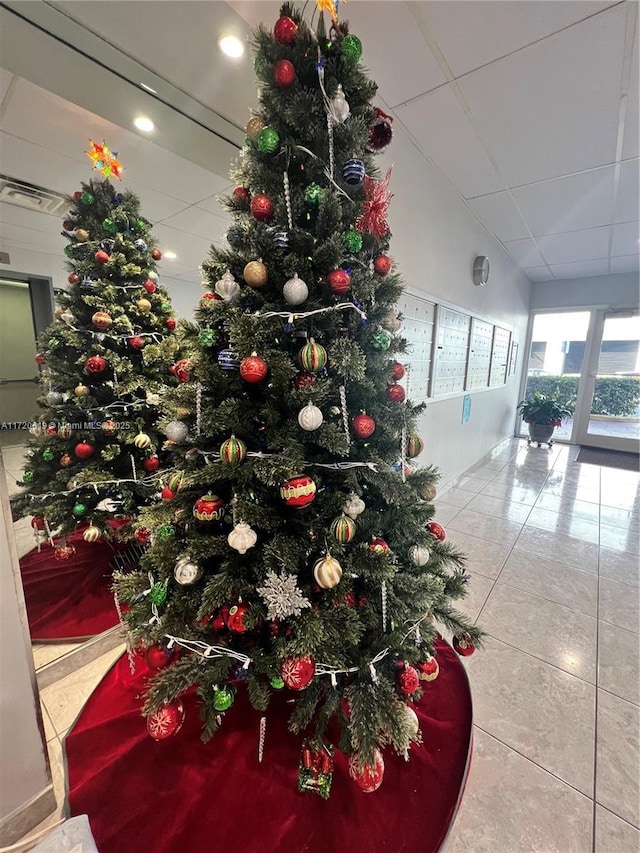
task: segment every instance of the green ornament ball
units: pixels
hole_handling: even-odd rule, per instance
[[[362,56],[362,44],[359,38],[355,35],[349,34],[342,40],[341,47],[342,54],[353,64],[357,64],[360,60]]]
[[[138,219],[136,222],[137,227],[140,231],[144,232],[146,231],[148,227],[148,223],[143,219]]]
[[[52,461],[54,459],[54,455],[53,451],[48,448],[43,451],[42,456],[43,460],[48,462]]]
[[[215,690],[214,699],[214,707],[217,711],[222,712],[226,711],[233,705],[235,698],[234,692],[231,687],[225,687]]]
[[[161,539],[166,539],[170,538],[174,536],[176,531],[174,526],[169,524],[159,526],[155,532],[156,538]]]
[[[385,329],[379,329],[373,334],[371,341],[373,347],[378,350],[384,351],[389,349],[391,343],[392,337]]]
[[[84,191],[81,196],[81,200],[83,204],[89,205],[93,204],[94,200],[94,197],[91,193]]]
[[[51,350],[57,348],[61,342],[57,339],[50,339],[48,342],[48,348]]]
[[[324,194],[323,188],[316,184],[312,183],[306,188],[304,196],[307,203],[316,206],[322,198]]]
[[[167,581],[155,583],[152,587],[150,593],[150,601],[157,606],[162,605],[165,601],[167,597]]]
[[[72,258],[73,256],[73,248],[71,244],[68,244],[68,245],[64,247],[64,252],[67,257]]]
[[[213,346],[217,340],[217,336],[214,330],[210,329],[203,329],[198,336],[198,341],[202,346],[209,347]]]
[[[275,676],[270,678],[269,682],[272,688],[276,690],[280,690],[284,688],[285,684],[283,680],[280,676]]]
[[[262,153],[268,154],[273,153],[278,149],[280,140],[279,135],[275,129],[271,127],[265,127],[260,133],[258,137],[258,150]]]
[[[172,307],[170,303],[168,302],[161,302],[161,307],[163,311],[170,311]]]
[[[25,471],[24,470],[22,481],[24,484],[28,484],[33,482],[34,476],[34,472],[29,470]]]
[[[363,239],[361,234],[354,229],[350,229],[345,233],[344,238],[347,249],[351,252],[358,252],[362,249]]]
[[[110,218],[105,218],[102,223],[103,230],[110,234],[115,234],[117,231],[117,224]]]
[[[72,510],[72,512],[75,517],[79,517],[83,516],[86,512],[87,508],[85,504],[79,502],[79,503],[75,504]]]

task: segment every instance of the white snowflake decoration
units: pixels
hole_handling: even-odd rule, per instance
[[[299,616],[303,608],[311,607],[311,603],[301,592],[297,586],[297,578],[293,575],[283,572],[278,576],[274,571],[270,571],[263,586],[256,589],[267,606],[267,616],[268,620],[279,619],[284,619],[290,616]]]

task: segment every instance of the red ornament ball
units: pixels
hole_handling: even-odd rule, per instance
[[[404,402],[406,395],[405,389],[400,385],[395,383],[388,386],[386,391],[387,397],[391,402],[400,403]]]
[[[151,531],[146,528],[139,528],[135,530],[134,537],[136,541],[141,543],[145,543],[149,541],[151,536]]]
[[[374,537],[369,541],[368,545],[369,549],[377,553],[384,553],[389,551],[390,549],[388,545],[384,539],[378,537]]]
[[[165,485],[161,492],[161,496],[162,500],[170,500],[174,498],[175,494],[169,487]]]
[[[217,294],[209,291],[204,293],[200,298],[201,304],[206,304],[211,301],[221,301],[221,297]]]
[[[128,345],[133,349],[138,350],[142,350],[145,345],[145,341],[143,337],[137,336],[133,336],[128,339]]]
[[[50,435],[58,434],[57,433],[57,428],[54,424],[53,426],[48,426],[45,430],[45,434]]]
[[[100,250],[95,253],[94,257],[96,262],[97,263],[102,265],[107,263],[110,259],[109,254],[102,250]]]
[[[81,200],[83,192],[78,190],[73,193],[73,200],[77,202]],[[72,227],[73,229],[73,224]],[[67,229],[70,230],[72,229]]]
[[[385,254],[381,254],[374,259],[373,263],[374,269],[377,274],[381,276],[386,276],[391,269],[392,265],[391,259]]]
[[[162,258],[162,253],[160,249],[156,248],[154,248],[151,252],[151,256],[154,261],[160,261]]]
[[[58,561],[67,561],[71,559],[76,553],[76,548],[72,545],[62,545],[54,548],[54,558]]]
[[[289,88],[294,84],[296,77],[296,73],[294,65],[288,60],[282,59],[277,62],[274,67],[274,83],[280,88]]]
[[[420,681],[418,671],[412,666],[406,663],[405,663],[398,676],[398,685],[401,692],[406,695],[411,695],[418,689]]]
[[[309,371],[301,371],[294,377],[294,382],[296,389],[300,390],[315,385],[317,381],[317,376]]]
[[[250,198],[250,193],[249,189],[243,186],[236,186],[232,192],[232,196],[238,201],[247,202]]]
[[[147,293],[152,294],[156,292],[157,288],[155,282],[148,278],[142,285],[144,289]]]
[[[69,284],[73,285],[78,284],[81,280],[80,276],[76,273],[73,273],[69,274],[68,279]]]
[[[305,689],[311,682],[315,673],[315,661],[313,657],[309,656],[302,657],[288,657],[283,660],[281,666],[281,675],[285,685],[291,689],[299,691]]]
[[[254,352],[251,356],[244,358],[241,363],[239,368],[241,377],[247,382],[254,384],[260,382],[266,377],[268,370],[267,363]]]
[[[216,495],[211,494],[207,494],[197,500],[194,505],[193,510],[194,517],[200,521],[206,522],[217,521],[223,517],[224,513],[224,501]]]
[[[429,682],[435,680],[439,674],[439,665],[437,659],[431,655],[426,661],[418,665],[418,671],[420,680],[423,680]]]
[[[41,531],[45,529],[45,522],[44,518],[33,516],[31,523],[32,528],[35,530]]]
[[[37,353],[35,356],[35,360],[38,365],[41,366],[45,364],[46,362],[46,358],[44,354],[42,353]]]
[[[393,366],[392,373],[392,379],[396,381],[402,379],[405,375],[405,370],[404,366],[400,363],[396,361]]]
[[[376,426],[374,419],[365,413],[363,413],[356,416],[353,420],[353,426],[355,434],[359,438],[365,439],[369,437],[374,433]]]
[[[307,506],[315,499],[316,493],[316,485],[312,478],[307,475],[301,475],[289,479],[280,487],[280,494],[286,505],[295,508],[302,508]]]
[[[229,630],[235,633],[244,633],[247,631],[247,627],[245,623],[245,619],[249,608],[245,603],[240,603],[229,608],[226,620],[226,624]]]
[[[460,656],[471,656],[475,651],[475,646],[467,636],[454,636],[452,643],[455,650]]]
[[[189,373],[191,366],[189,359],[181,359],[169,368],[169,372],[174,376],[182,383],[188,382],[189,378]]]
[[[269,222],[273,216],[274,212],[274,207],[272,202],[268,196],[264,194],[258,194],[252,198],[250,205],[251,214],[253,215],[255,219],[261,222]]]
[[[444,542],[446,538],[446,531],[442,525],[435,521],[430,521],[425,525],[427,530],[436,538],[440,541]]]
[[[142,466],[145,471],[149,473],[152,473],[158,470],[160,462],[158,457],[151,457],[143,459]]]
[[[174,652],[159,644],[153,644],[146,649],[144,654],[145,662],[150,669],[159,670],[171,663],[174,658]]]
[[[106,360],[102,356],[95,355],[88,358],[85,363],[85,367],[89,373],[96,374],[102,373],[106,368],[107,364]]]
[[[327,276],[327,283],[331,292],[335,295],[340,296],[344,295],[349,291],[351,284],[351,279],[349,274],[343,269],[339,269],[331,271]]]
[[[105,435],[110,436],[114,435],[117,431],[117,423],[112,420],[107,420],[102,423],[102,430]]]
[[[165,323],[165,326],[171,331],[175,330],[177,326],[177,322],[175,318],[173,317],[168,317]]]
[[[63,454],[60,458],[59,463],[61,467],[70,467],[73,463],[72,457],[68,454]]]
[[[76,457],[83,460],[87,459],[91,457],[95,451],[95,447],[87,442],[81,442],[76,445],[74,449],[74,453]]]
[[[382,783],[384,775],[384,762],[382,754],[377,748],[374,753],[374,763],[371,765],[360,763],[356,755],[352,754],[349,759],[349,775],[364,792],[369,793],[373,792],[379,788]]]
[[[176,734],[180,729],[184,721],[185,714],[183,704],[179,699],[163,705],[157,710],[148,715],[147,720],[147,730],[149,735],[155,740],[160,741],[168,738]]]
[[[276,22],[274,26],[274,38],[279,44],[290,45],[295,41],[298,30],[298,26],[294,20],[288,16],[282,15]]]

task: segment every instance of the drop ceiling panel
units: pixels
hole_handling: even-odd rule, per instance
[[[416,10],[416,3],[376,2],[349,5],[345,12],[349,19],[351,32],[355,33],[363,42],[363,62],[371,71],[372,78],[379,84],[379,94],[389,106],[395,106],[447,82],[445,75],[420,31],[412,11]],[[380,34],[388,30],[391,22],[395,35],[392,47],[389,40],[380,38]]]
[[[532,281],[547,281],[554,280],[554,277],[550,270],[545,266],[541,266],[539,267],[535,267],[525,268],[524,271],[528,278]]]
[[[163,224],[154,226],[154,234],[161,248],[165,250],[174,250],[178,255],[177,259],[180,263],[197,268],[208,256],[211,241],[207,239],[180,231]]]
[[[488,228],[502,241],[523,239],[529,237],[529,230],[508,192],[499,192],[488,195],[480,196],[470,200],[469,204],[476,212]]]
[[[620,166],[619,182],[614,217],[614,222],[623,222],[638,219],[639,211],[640,177],[639,159],[623,162]]]
[[[611,2],[578,2],[566,0],[546,4],[541,15],[540,3],[529,0],[496,0],[486,3],[480,3],[475,0],[455,3],[455,14],[452,14],[452,2],[442,2],[415,3],[430,32],[436,40],[455,76],[458,76],[508,54],[574,23],[611,5]]]
[[[228,217],[227,211],[225,209],[218,200],[217,195],[213,195],[213,196],[198,202],[197,206],[209,212],[222,217]],[[223,191],[218,194],[219,195],[227,195],[231,193],[234,185],[227,184]]]
[[[525,239],[521,240],[504,242],[505,247],[509,253],[520,266],[525,267],[532,267],[545,265],[545,261],[538,249],[534,240],[530,239]]]
[[[90,175],[86,165],[79,161],[42,146],[0,131],[0,144],[2,172],[9,176],[64,193],[73,192],[80,184],[81,180],[86,180]]]
[[[607,258],[606,259],[595,260],[553,265],[551,269],[557,279],[598,276],[607,275],[609,271]]]
[[[47,234],[58,234],[62,247],[64,242],[61,236],[61,220],[59,217],[46,214],[4,202],[0,202],[0,222],[7,223]]]
[[[42,252],[62,255],[66,243],[56,230],[47,233],[19,226],[4,221],[0,223],[0,241],[3,245],[10,244],[27,248],[34,248]]]
[[[611,259],[610,265],[611,269],[611,273],[615,274],[632,273],[637,273],[640,269],[640,259],[637,253],[633,255],[616,257]]]
[[[621,46],[624,42],[625,10],[623,4],[577,25],[470,74],[459,81],[464,96],[493,155],[510,186],[520,185],[610,163],[615,159],[618,118],[618,100],[622,66]]]
[[[544,236],[537,238],[538,245],[545,260],[549,265],[575,261],[590,260],[607,257],[609,250],[609,226],[589,229],[568,233]]]
[[[210,241],[220,238],[226,232],[231,220],[206,211],[197,206],[188,208],[177,214],[164,220],[163,224],[181,231],[201,237]]]
[[[224,2],[192,2],[188,0],[173,3],[130,0],[124,3],[119,0],[102,0],[102,2],[65,2],[56,4],[74,19],[83,23],[142,64],[232,122],[243,127],[249,117],[248,110],[256,102],[253,63],[249,50],[240,60],[228,60],[219,49],[216,41],[221,34],[232,33],[245,40],[250,36],[249,26]]]
[[[14,75],[10,72],[0,68],[0,105],[2,105],[6,94]]]
[[[638,33],[636,29],[634,46],[631,63],[630,88],[627,103],[622,153],[622,159],[637,157],[639,152],[639,129],[640,124],[639,107],[640,98],[639,87],[639,75],[638,53],[639,49],[638,42]]]
[[[499,177],[476,136],[450,86],[444,86],[394,111],[414,137],[421,150],[435,162],[467,198],[498,191],[505,188],[504,183]]]
[[[573,231],[607,224],[610,220],[613,189],[614,166],[564,177],[512,190],[513,195],[534,235]]]
[[[638,221],[619,224],[613,226],[612,256],[620,256],[629,255],[638,252],[640,234]]]

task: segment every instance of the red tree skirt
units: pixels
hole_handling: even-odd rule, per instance
[[[439,678],[425,685],[425,696],[416,707],[424,744],[412,747],[409,763],[385,750],[385,779],[377,792],[366,794],[348,776],[346,756],[337,751],[330,799],[296,791],[301,739],[286,730],[292,694],[285,690],[268,707],[263,763],[257,761],[260,714],[252,709],[242,686],[219,731],[207,745],[200,741],[201,724],[194,693],[183,698],[186,720],[177,735],[158,743],[147,736],[145,720],[140,715],[140,694],[151,671],[136,657],[136,674],[131,676],[126,655],[121,657],[98,685],[65,740],[70,815],[88,814],[98,849],[103,853],[141,852],[172,853],[233,850],[242,853],[324,853],[335,851],[354,853],[432,853],[439,850],[455,815],[466,777],[471,744],[472,714],[469,686],[461,662],[447,644],[438,643]]]
[[[84,542],[82,528],[67,537],[67,543],[76,549],[75,555],[68,561],[55,560],[53,547],[48,543],[43,544],[39,553],[36,547],[19,560],[31,637],[33,641],[80,640],[101,633],[119,623],[111,590],[113,561],[116,554],[124,550],[126,546],[101,540],[94,543]]]

